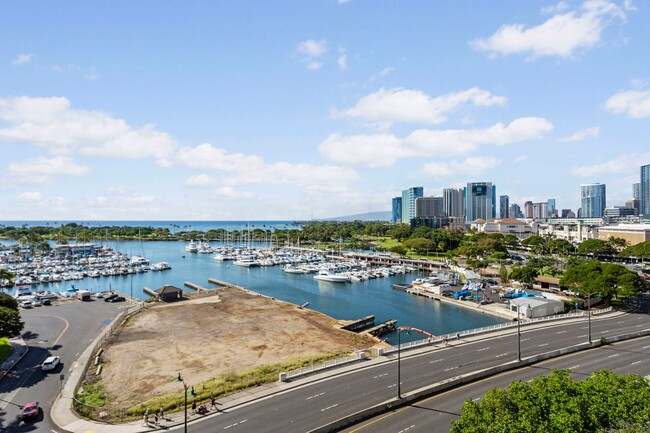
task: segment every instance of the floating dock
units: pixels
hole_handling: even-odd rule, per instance
[[[379,337],[383,335],[388,333],[393,332],[397,329],[397,320],[391,319],[373,327],[363,332],[366,332],[374,337]]]
[[[191,282],[184,282],[184,285],[189,288],[198,291],[196,292],[208,291],[209,289],[203,287]]]
[[[359,332],[371,327],[375,325],[375,315],[370,315],[363,318],[346,323],[340,328],[342,329],[354,332]]]

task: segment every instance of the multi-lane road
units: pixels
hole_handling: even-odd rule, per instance
[[[60,431],[52,422],[49,416],[49,409],[60,391],[62,383],[73,369],[77,368],[77,358],[96,337],[104,326],[110,323],[126,305],[107,303],[100,301],[82,302],[72,300],[55,302],[50,306],[43,306],[21,311],[22,320],[26,323],[23,337],[30,350],[4,379],[0,383],[0,432],[45,432]],[[20,410],[19,406],[30,401],[38,401],[43,409],[36,422],[23,423],[18,420]],[[61,357],[62,363],[54,371],[44,372],[39,367],[43,360],[49,355],[57,355]]]
[[[2,428],[12,432],[29,431],[39,432],[60,431],[52,425],[47,412],[60,387],[59,377],[69,373],[79,355],[109,321],[117,315],[124,304],[114,305],[96,301],[91,303],[70,302],[54,307],[43,307],[23,312],[27,331],[24,336],[32,349],[12,373],[0,383],[0,420]],[[307,432],[372,406],[390,402],[397,394],[397,362],[392,356],[382,363],[360,364],[359,368],[317,380],[297,380],[293,388],[231,408],[190,425],[193,433],[231,432]],[[515,329],[479,340],[463,340],[448,347],[439,347],[416,355],[403,352],[401,363],[401,390],[403,395],[428,385],[515,360],[517,353],[517,335]],[[565,322],[554,322],[542,328],[522,327],[521,351],[524,358],[586,342],[588,337],[587,318]],[[592,319],[592,339],[596,340],[650,329],[649,298],[644,296],[641,309],[631,313]],[[413,431],[426,424],[419,418],[428,418],[420,412],[433,416],[435,410],[404,410],[399,417],[389,417],[404,425],[395,430],[396,424],[383,420],[374,424],[377,428],[363,427],[367,431],[401,431],[413,424]],[[19,405],[30,400],[39,400],[45,409],[44,419],[28,426],[15,422]],[[44,375],[37,367],[49,353],[61,356],[64,363],[60,370]],[[456,390],[458,400],[445,409],[452,418],[443,420],[448,430],[451,419],[458,414],[461,402],[471,395],[467,386]],[[630,369],[645,373],[646,363],[636,363]],[[600,348],[596,359],[609,359]],[[420,431],[433,431],[429,424]],[[619,348],[623,342],[605,349]]]

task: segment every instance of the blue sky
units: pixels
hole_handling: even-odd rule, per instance
[[[625,204],[639,175],[639,166],[650,162],[650,3],[615,0],[562,1],[379,1],[361,0],[140,2],[126,1],[10,2],[3,7],[0,23],[0,220],[44,219],[193,220],[251,220],[324,218],[390,209],[390,199],[409,186],[423,186],[427,196],[474,181],[493,181],[499,195],[508,193],[512,204],[556,198],[558,208],[578,208],[581,183],[607,183],[608,206]]]

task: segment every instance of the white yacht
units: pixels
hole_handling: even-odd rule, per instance
[[[194,240],[191,240],[185,248],[185,251],[188,252],[193,253],[197,253],[198,251],[198,247]]]
[[[242,255],[236,260],[234,262],[235,265],[245,267],[255,267],[260,266],[260,262],[256,260],[251,256],[246,255]]]
[[[335,282],[339,282],[344,283],[350,281],[349,275],[345,274],[337,274],[327,270],[320,270],[314,277],[314,279],[324,281]]]

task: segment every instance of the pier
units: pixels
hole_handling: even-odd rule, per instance
[[[198,292],[208,291],[209,289],[203,287],[191,282],[184,282],[184,285],[189,288],[197,291]]]
[[[375,325],[375,315],[370,315],[363,318],[345,323],[341,328],[342,329],[354,332],[359,332],[364,330]]]
[[[397,320],[391,319],[373,327],[363,332],[367,333],[374,337],[379,337],[385,334],[396,331]]]

